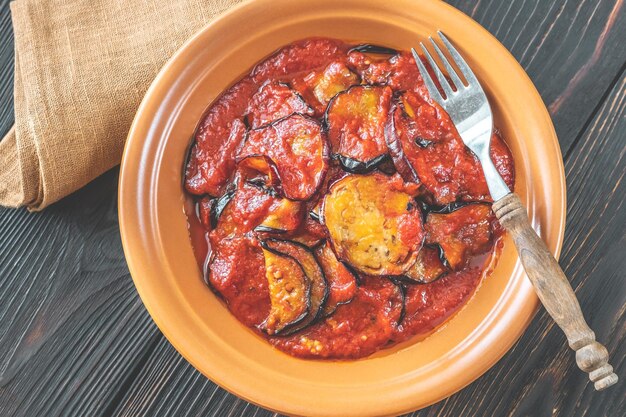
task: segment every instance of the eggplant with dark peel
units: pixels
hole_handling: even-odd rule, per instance
[[[386,55],[395,55],[399,52],[397,50],[392,48],[373,44],[360,44],[351,48],[347,53],[353,52],[357,52],[373,54]]]
[[[418,206],[412,203],[414,198],[407,192],[406,185],[397,174],[389,177],[381,173],[373,173],[364,176],[356,175],[348,175],[332,185],[323,202],[323,221],[328,230],[334,250],[338,257],[359,271],[369,275],[400,275],[412,265],[423,242],[422,214]]]
[[[449,267],[453,270],[459,270],[465,266],[470,256],[487,252],[493,246],[493,228],[495,217],[489,204],[474,203],[465,205],[453,211],[440,213],[431,212],[427,215],[425,226],[427,244],[438,244],[442,250]]]
[[[238,318],[248,326],[258,326],[266,319],[270,310],[270,303],[263,251],[255,240],[248,236],[238,233],[227,237],[214,231],[209,234],[209,250],[203,268],[205,279],[211,290],[220,295]]]
[[[217,197],[221,195],[235,169],[236,164],[235,159],[237,151],[244,140],[247,129],[243,120],[238,118],[225,122],[221,117],[226,112],[236,111],[238,105],[229,101],[235,97],[227,92],[221,97],[216,102],[209,110],[194,135],[194,142],[190,150],[185,170],[185,189],[189,192],[196,195],[208,194]],[[237,85],[245,90],[247,83],[240,82],[232,89],[243,91],[236,87]]]
[[[262,188],[270,194],[273,195],[278,195],[282,193],[280,187],[281,185],[276,166],[271,159],[264,155],[249,155],[239,160],[237,166],[240,175],[250,184]]]
[[[316,198],[307,202],[309,209],[309,217],[318,223],[322,223],[322,209],[324,197],[331,185],[339,180],[349,174],[343,168],[336,160],[331,159],[328,170],[321,187],[321,191]]]
[[[271,304],[271,308],[268,316],[259,327],[270,335],[278,335],[286,332],[304,321],[310,313],[311,297],[311,283],[301,266],[295,259],[283,253],[268,249],[262,245],[265,259],[265,267]]]
[[[416,144],[422,148],[425,148],[429,146],[433,143],[433,141],[426,139],[420,136],[417,136],[414,140]]]
[[[228,205],[235,195],[238,187],[238,179],[230,183],[225,191],[222,196],[215,200],[214,201],[210,208],[210,224],[212,229],[215,229],[217,227],[218,221],[223,212],[227,205]]]
[[[432,201],[441,205],[460,200],[471,202],[481,201],[486,202],[491,200],[480,164],[474,154],[466,147],[451,123],[447,123],[448,116],[414,92],[407,91],[400,96],[394,97],[392,108],[385,131],[385,137],[389,151],[399,172],[405,180],[420,183],[425,193],[429,194]],[[510,151],[498,134],[494,133],[491,139],[490,152],[492,160],[498,162],[497,168],[509,186],[513,184],[513,176],[512,157]]]
[[[379,86],[359,86],[351,87],[335,96],[330,102],[324,117],[324,125],[327,132],[333,157],[340,161],[345,170],[352,172],[365,173],[373,170],[379,164],[383,162],[388,151],[384,136],[384,128],[388,115],[392,92],[389,87]]]
[[[263,155],[270,159],[276,168],[276,172],[279,179],[281,192],[286,197],[293,200],[307,200],[317,191],[322,182],[328,167],[328,147],[319,122],[307,116],[299,114],[294,114],[285,118],[278,120],[267,126],[260,129],[251,130],[238,156],[238,161],[252,155]]]
[[[298,230],[288,233],[286,238],[302,244],[311,249],[314,250],[326,240],[327,236],[327,230],[325,226],[311,217],[309,212],[309,216],[304,216],[303,222]]]
[[[394,175],[397,171],[397,170],[390,155],[388,154],[387,154],[383,161],[382,161],[376,166],[377,170],[389,176],[390,176]]]
[[[435,247],[437,251],[438,255],[439,258],[442,264],[447,270],[451,270],[450,264],[446,258],[442,247],[438,244],[432,244],[432,242],[429,246]]]
[[[388,279],[396,286],[400,304],[401,304],[400,308],[400,312],[398,317],[396,321],[396,326],[399,326],[403,321],[406,314],[406,288],[404,283],[400,280],[392,278]]]
[[[213,199],[208,206],[210,210],[209,215],[211,229],[215,229],[218,225],[218,221],[231,201],[240,193],[239,196],[246,199],[245,192],[253,189],[262,190],[266,198],[276,197],[274,190],[276,179],[276,174],[272,174],[271,164],[270,160],[262,156],[252,156],[239,162],[238,169],[233,179],[227,186],[223,194],[218,198]]]
[[[262,225],[258,225],[260,226],[255,227],[254,231],[259,233],[278,234],[283,234],[287,231],[279,228],[274,228]]]
[[[324,237],[319,237],[306,232],[302,233],[291,234],[285,237],[292,241],[306,246],[312,249],[318,247],[324,241]]]
[[[329,243],[324,241],[315,251],[315,255],[323,270],[328,280],[329,288],[329,297],[322,313],[324,317],[331,315],[339,305],[347,304],[352,300],[356,293],[357,289],[358,276],[354,271],[338,260]]]
[[[347,89],[351,86],[359,83],[359,77],[341,62],[333,62],[326,67],[321,73],[314,72],[304,78],[304,82],[315,99],[323,106],[327,105],[332,98],[339,93]]]
[[[416,171],[411,163],[407,158],[405,151],[405,145],[403,145],[404,136],[408,135],[408,125],[411,121],[407,120],[399,103],[395,99],[391,106],[388,119],[384,130],[384,134],[388,149],[395,166],[399,174],[407,181],[419,184],[420,180]]]
[[[211,218],[214,226],[210,228],[223,237],[228,237],[238,234],[246,234],[250,232],[285,233],[297,230],[304,220],[304,205],[300,202],[290,200],[278,195],[272,187],[268,185],[266,176],[250,178],[246,172],[239,170],[227,193],[211,204]]]
[[[302,222],[303,215],[302,202],[294,201],[284,198],[278,198],[269,209],[268,213],[265,218],[254,230],[258,232],[273,233],[277,233],[281,234],[296,230]]]
[[[316,202],[310,210],[309,213],[310,218],[319,223],[321,222],[321,214],[323,199],[320,199],[320,200]]]
[[[246,119],[247,123],[251,129],[256,129],[282,118],[295,113],[313,115],[314,111],[299,94],[286,83],[273,81],[263,84],[259,89],[252,97],[248,107]]]
[[[311,250],[304,245],[294,241],[285,240],[281,240],[274,238],[269,238],[261,241],[262,247],[266,250],[271,251],[277,254],[288,256],[296,260],[301,267],[310,283],[310,301],[308,314],[302,322],[281,333],[284,335],[291,334],[303,329],[316,321],[321,315],[329,293],[328,283],[321,267]]]
[[[428,246],[423,246],[419,252],[415,263],[404,273],[403,277],[408,279],[410,282],[422,284],[428,284],[446,275],[449,270],[440,257],[440,251],[436,248]]]
[[[317,207],[313,209],[315,210],[311,210],[309,213],[310,218],[317,222],[320,222],[321,220],[319,210],[316,210]]]
[[[256,65],[250,74],[255,82],[260,82],[267,79],[278,79],[293,78],[293,74],[303,74],[325,66],[344,57],[346,49],[343,42],[335,39],[321,38],[315,38],[313,39],[304,39],[290,44],[281,48],[266,59]],[[254,26],[254,21],[249,23]]]
[[[359,161],[355,159],[337,154],[336,158],[340,163],[344,170],[350,173],[357,174],[365,174],[370,172],[386,163],[389,159],[389,154],[384,154],[379,156],[371,160],[365,162]]]

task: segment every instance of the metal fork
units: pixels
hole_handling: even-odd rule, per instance
[[[443,44],[443,51],[431,36],[429,39],[450,80],[446,76],[424,44],[420,42],[421,48],[437,79],[443,95],[430,75],[416,50],[412,49],[413,56],[431,98],[448,113],[465,145],[476,155],[482,166],[490,193],[494,202],[492,208],[501,224],[512,236],[523,266],[541,301],[548,312],[564,332],[571,348],[575,350],[577,363],[580,369],[587,372],[597,391],[617,383],[618,378],[608,360],[608,353],[605,347],[596,341],[594,332],[587,325],[574,292],[559,264],[533,229],[519,197],[511,192],[495,167],[490,157],[490,142],[493,126],[492,112],[487,98],[478,80],[466,62],[442,32],[437,33]],[[444,51],[449,55],[466,82],[465,84],[448,59]]]

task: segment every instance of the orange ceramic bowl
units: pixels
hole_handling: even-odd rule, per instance
[[[380,44],[405,49],[441,28],[463,53],[488,92],[497,123],[513,153],[516,165],[516,192],[521,196],[537,229],[554,255],[560,252],[565,222],[565,179],[559,146],[548,114],[541,99],[525,72],[499,42],[470,18],[442,2],[431,0],[376,1],[372,0],[257,0],[239,6],[204,28],[178,51],[156,78],[143,100],[130,132],[123,157],[119,193],[119,215],[124,250],[138,292],[157,325],[178,351],[202,373],[237,396],[270,409],[293,415],[356,416],[397,414],[426,406],[447,397],[476,379],[504,355],[526,328],[539,303],[524,274],[511,241],[506,239],[497,267],[458,314],[425,340],[406,343],[361,360],[342,362],[302,360],[281,353],[236,320],[204,284],[191,248],[183,206],[185,199],[182,186],[184,158],[193,133],[206,107],[224,90],[261,59],[283,45],[304,37],[323,36]]]

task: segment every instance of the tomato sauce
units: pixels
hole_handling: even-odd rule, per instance
[[[449,117],[429,96],[410,52],[385,49],[359,48],[334,39],[310,38],[287,45],[260,63],[210,105],[197,128],[185,170],[185,188],[192,200],[186,207],[194,252],[206,282],[239,321],[267,339],[274,347],[296,357],[345,360],[360,358],[418,335],[427,334],[457,312],[476,290],[494,259],[502,231],[490,208],[491,200],[479,162],[464,145]],[[491,141],[491,159],[507,184],[513,188],[514,168],[510,151],[495,129]],[[357,246],[373,242],[361,252],[375,254],[383,266],[366,269],[353,261],[354,253],[339,252],[340,238]],[[339,182],[356,182],[358,204],[331,195]],[[283,242],[288,251],[273,250],[271,292],[266,271],[269,241]],[[346,213],[335,213],[329,201],[342,201]],[[375,194],[391,188],[400,190],[391,198]],[[293,322],[279,328],[271,324],[291,317]],[[411,253],[400,261],[392,256],[406,249]],[[396,219],[412,218],[410,230]],[[281,279],[290,271],[303,279]],[[370,228],[367,219],[374,217],[380,226]],[[331,237],[329,221],[338,233]],[[432,276],[414,276],[428,270]],[[315,275],[313,265],[324,273]]]

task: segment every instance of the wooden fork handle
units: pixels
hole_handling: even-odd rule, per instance
[[[595,389],[599,391],[607,388],[618,381],[618,377],[613,371],[613,367],[608,364],[608,351],[604,346],[596,341],[594,332],[590,329],[585,320],[574,292],[563,271],[544,243],[533,229],[529,221],[526,211],[517,195],[511,193],[493,204],[493,209],[502,226],[508,231],[513,239],[523,266],[541,301],[545,308],[565,334],[568,340],[569,346],[576,351],[576,360],[580,369],[589,373],[590,380],[594,382]]]

